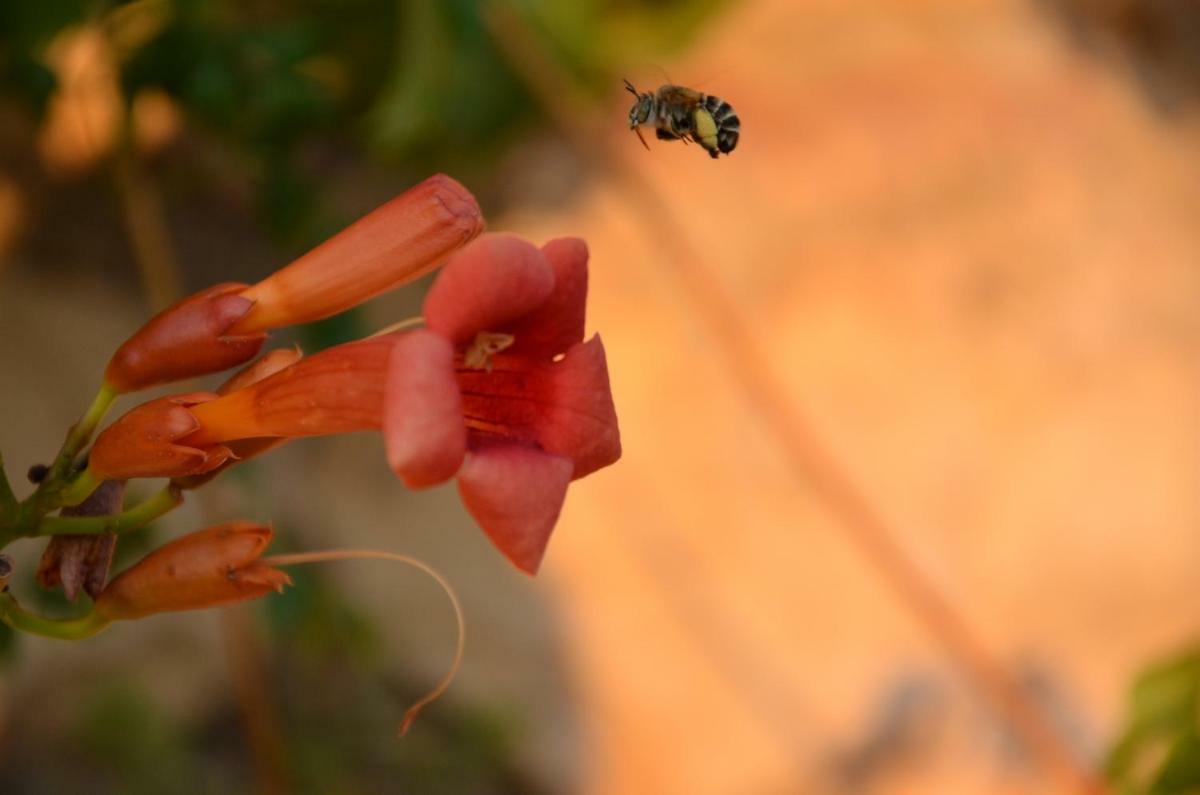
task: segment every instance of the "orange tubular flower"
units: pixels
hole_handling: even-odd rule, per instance
[[[170,477],[186,488],[203,484],[207,474],[243,457],[255,455],[290,438],[379,429],[385,371],[394,335],[384,335],[338,346],[301,359],[258,381],[267,368],[281,364],[282,359],[235,376],[234,383],[246,385],[228,394],[191,393],[152,400],[129,411],[98,436],[89,458],[88,473],[93,481],[142,477]]]
[[[95,601],[95,611],[109,621],[135,619],[162,612],[207,608],[260,597],[291,584],[290,576],[258,560],[272,539],[272,530],[266,526],[244,521],[235,521],[190,533],[155,550],[114,579]]]
[[[467,189],[446,175],[435,175],[380,207],[302,257],[253,286],[234,283],[218,285],[184,299],[153,318],[120,347],[105,371],[106,386],[118,394],[227,369],[242,364],[258,353],[269,329],[326,318],[413,280],[436,267],[446,256],[481,233],[485,225],[478,204]]]
[[[422,276],[442,262],[448,255],[484,231],[484,222],[477,201],[464,186],[447,176],[438,173],[363,218],[307,254],[240,294],[254,302],[253,308],[232,326],[231,332],[243,334],[326,318]]]
[[[348,343],[328,349],[302,359],[272,376],[212,401],[191,407],[190,411],[197,424],[196,431],[183,439],[182,443],[206,449],[239,440],[267,437],[299,437],[376,430],[380,427],[385,370],[395,335],[389,334]]]

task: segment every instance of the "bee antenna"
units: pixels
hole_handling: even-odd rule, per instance
[[[635,96],[640,96],[639,93],[629,80],[623,78],[623,80],[626,90],[631,93]]]

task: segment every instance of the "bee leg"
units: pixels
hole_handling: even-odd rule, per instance
[[[656,137],[660,140],[675,140],[681,137],[669,131],[660,128],[656,128]]]

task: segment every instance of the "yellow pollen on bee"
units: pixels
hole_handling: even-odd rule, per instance
[[[469,369],[484,370],[490,372],[492,368],[492,356],[512,346],[515,342],[515,335],[493,332],[482,331],[477,333],[475,338],[465,351],[463,357],[463,366]]]
[[[704,147],[711,150],[717,148],[717,139],[718,127],[712,115],[704,109],[697,109],[694,113],[695,137]]]

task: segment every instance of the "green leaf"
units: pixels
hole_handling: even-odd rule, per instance
[[[1135,732],[1182,731],[1195,725],[1198,705],[1200,701],[1200,650],[1191,650],[1165,663],[1155,666],[1148,670],[1135,682],[1131,696],[1131,708],[1130,729]]]
[[[1190,731],[1177,739],[1156,779],[1148,791],[1149,795],[1183,795],[1200,792],[1200,738],[1195,731]]]

